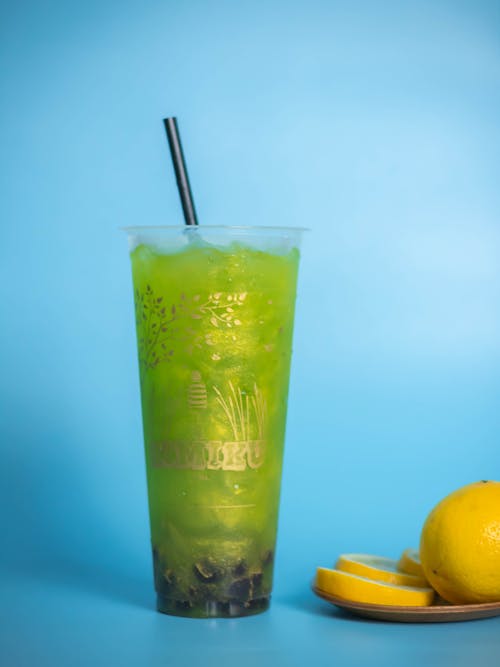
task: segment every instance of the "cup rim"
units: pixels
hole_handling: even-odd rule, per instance
[[[294,226],[246,225],[181,225],[149,225],[127,226],[120,227],[119,230],[131,234],[145,232],[180,231],[186,232],[212,230],[220,231],[222,230],[248,232],[273,232],[277,233],[290,232],[309,232],[311,228]]]

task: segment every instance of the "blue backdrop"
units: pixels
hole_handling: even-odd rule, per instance
[[[161,119],[168,114],[178,116],[201,224],[301,225],[310,228],[302,254],[275,587],[277,601],[305,599],[316,565],[330,565],[340,551],[363,551],[397,557],[403,548],[417,546],[422,522],[434,503],[455,488],[481,478],[499,479],[500,296],[500,107],[500,4],[490,1],[239,0],[216,1],[90,0],[82,3],[26,0],[2,5],[0,25],[1,259],[2,310],[0,510],[3,572],[153,604],[131,281],[126,242],[120,225],[181,223],[182,216]]]

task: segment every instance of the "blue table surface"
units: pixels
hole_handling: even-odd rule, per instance
[[[262,615],[239,619],[196,620],[166,616],[155,612],[151,583],[145,570],[134,575],[109,571],[104,577],[91,570],[26,575],[7,570],[0,584],[2,607],[0,625],[0,664],[6,667],[42,666],[159,665],[304,665],[308,661],[316,665],[349,665],[391,666],[498,665],[500,656],[500,618],[441,624],[402,624],[363,620],[345,614],[315,597],[304,581],[278,585],[271,609]]]

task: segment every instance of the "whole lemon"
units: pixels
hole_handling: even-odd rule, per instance
[[[422,530],[420,546],[420,558],[425,575],[430,584],[445,600],[457,604],[500,601],[500,482],[492,481],[481,481],[463,487],[453,492],[438,503],[430,513],[426,520]]]

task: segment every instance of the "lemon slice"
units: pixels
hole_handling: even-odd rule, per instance
[[[344,554],[339,557],[335,566],[339,570],[378,581],[384,582],[401,586],[420,587],[424,588],[429,586],[427,582],[422,576],[417,576],[403,572],[398,570],[398,563],[394,560],[389,558],[364,554]]]
[[[430,588],[400,586],[363,577],[339,570],[318,567],[315,586],[322,591],[336,597],[355,602],[387,605],[392,606],[411,606],[418,607],[431,605],[434,597],[434,591]]]
[[[426,578],[420,561],[419,551],[408,547],[402,554],[397,564],[397,569],[401,572],[424,578]]]

